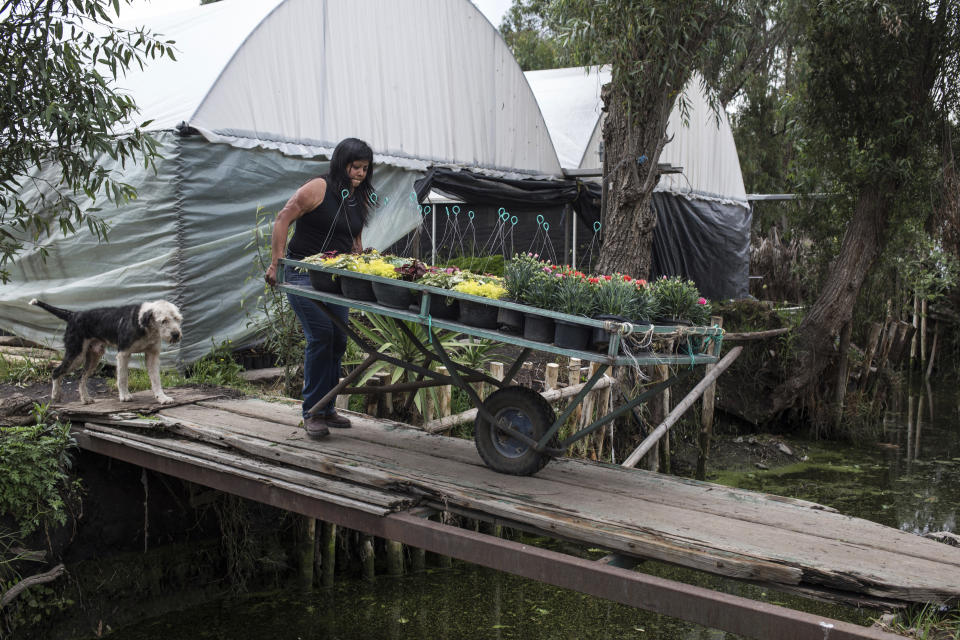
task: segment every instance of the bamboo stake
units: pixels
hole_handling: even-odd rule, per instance
[[[934,334],[928,364],[925,375],[925,379],[929,380],[931,376],[934,365],[937,349],[938,341],[939,323],[934,324]]]
[[[922,370],[926,362],[927,348],[927,319],[928,301],[924,298],[921,302],[920,331],[920,364]]]
[[[665,430],[658,444],[660,461],[659,462],[659,470],[663,473],[670,473],[670,438],[669,431]],[[671,393],[669,388],[663,391],[661,395],[661,403],[658,413],[658,418],[662,415],[664,420],[669,414],[671,405]],[[656,367],[658,380],[663,381],[668,380],[670,373],[669,365],[657,365]],[[673,350],[669,346],[668,349]]]
[[[713,428],[716,390],[716,384],[712,383],[706,390],[703,397],[701,419],[701,428],[699,436],[699,452],[695,477],[700,480],[704,480],[706,473],[706,465],[709,455]],[[710,324],[722,328],[724,319],[720,316],[712,316]],[[707,351],[712,356],[716,350],[716,343],[711,341]],[[705,375],[707,375],[715,368],[716,364],[708,364],[705,368]]]
[[[705,391],[737,358],[743,350],[742,345],[733,349],[716,364],[715,368],[700,381],[691,391],[670,413],[666,418],[627,458],[621,465],[627,467],[633,467],[659,440],[677,421],[683,414]]]

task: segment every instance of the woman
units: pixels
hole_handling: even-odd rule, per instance
[[[278,262],[286,250],[286,257],[297,260],[320,252],[335,251],[342,253],[362,251],[361,233],[368,219],[368,208],[376,200],[371,197],[375,190],[371,182],[373,172],[371,148],[363,141],[348,137],[337,145],[332,156],[328,173],[309,181],[299,188],[278,214],[272,230],[271,243],[272,261],[265,274],[266,282],[275,286]],[[303,411],[304,427],[309,437],[320,438],[329,435],[329,428],[350,428],[350,420],[336,413],[332,400],[313,415],[308,413],[339,381],[341,361],[346,345],[346,336],[313,301],[305,297],[288,294],[288,299],[302,326],[306,339],[304,362]],[[285,283],[309,286],[309,276],[287,266],[284,273]],[[346,324],[348,312],[346,307],[328,305],[329,309]],[[287,248],[288,228],[295,222],[294,233]]]

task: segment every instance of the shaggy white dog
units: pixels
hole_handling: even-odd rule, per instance
[[[38,306],[67,322],[64,338],[65,354],[62,362],[53,372],[51,402],[60,402],[60,379],[82,361],[84,366],[79,387],[81,402],[88,404],[94,401],[88,394],[87,382],[108,345],[117,348],[117,384],[120,400],[125,402],[133,400],[128,388],[128,367],[131,354],[144,352],[147,370],[155,400],[161,404],[173,403],[173,399],[165,394],[161,388],[159,357],[162,341],[175,345],[181,338],[182,315],[174,304],[164,300],[114,307],[108,307],[77,311],[65,310],[34,299],[29,304]]]

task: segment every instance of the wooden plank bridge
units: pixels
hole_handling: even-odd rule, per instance
[[[431,521],[426,514],[448,511],[609,550],[615,559],[654,559],[809,596],[872,606],[916,602],[957,602],[960,597],[960,550],[865,520],[845,516],[821,505],[645,471],[569,459],[554,460],[534,477],[501,475],[484,466],[471,441],[428,434],[408,425],[351,414],[355,426],[319,441],[308,439],[300,427],[300,403],[219,397],[198,390],[174,389],[175,406],[158,407],[147,392],[136,395],[134,404],[109,401],[61,406],[59,414],[71,422],[80,447],[194,482],[425,549],[751,637],[762,638],[869,638],[894,637],[879,631],[653,577],[611,564],[592,562]]]

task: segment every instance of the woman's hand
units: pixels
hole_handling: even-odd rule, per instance
[[[271,287],[276,285],[277,283],[276,273],[277,269],[277,263],[272,263],[267,269],[265,275],[265,280]]]

